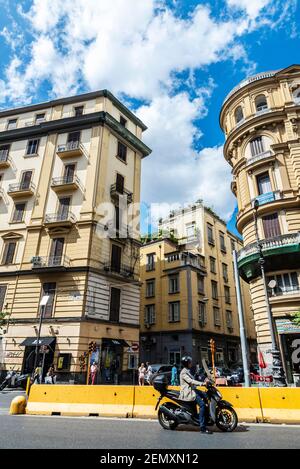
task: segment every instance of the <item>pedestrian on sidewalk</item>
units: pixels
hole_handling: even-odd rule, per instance
[[[56,380],[56,378],[54,364],[52,364],[49,368],[48,372],[47,373],[46,378],[47,384],[55,384]]]
[[[141,363],[140,367],[138,369],[138,378],[139,386],[144,386],[146,370],[145,364],[143,363]]]
[[[41,384],[42,382],[42,367],[40,362],[36,368],[35,368],[33,380],[33,384]]]
[[[90,370],[91,384],[94,385],[95,383],[96,378],[98,370],[98,367],[95,361],[94,361],[91,366]]]
[[[171,385],[173,386],[177,386],[179,384],[178,381],[178,372],[176,364],[174,363],[172,368],[171,375]]]

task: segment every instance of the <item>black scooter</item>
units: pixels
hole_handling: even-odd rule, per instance
[[[158,419],[160,424],[164,429],[175,430],[178,425],[185,424],[191,424],[199,427],[199,421],[196,401],[183,401],[179,399],[179,391],[173,390],[168,390],[168,379],[166,375],[162,373],[154,377],[152,381],[152,385],[161,394],[158,400],[155,410],[159,407],[158,414]],[[222,399],[222,396],[218,389],[214,386],[212,381],[208,380],[205,386],[207,390],[206,413],[206,420],[208,426],[216,425],[222,432],[230,432],[234,431],[238,423],[238,417],[231,403]],[[163,398],[167,398],[174,402],[167,402],[159,406],[160,403]]]
[[[21,374],[13,370],[12,371],[8,371],[8,372],[5,378],[2,382],[0,386],[0,391],[1,391],[7,387],[12,388],[20,388],[26,389],[27,381],[27,380],[30,375],[28,374]]]

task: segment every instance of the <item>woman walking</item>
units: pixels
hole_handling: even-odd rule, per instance
[[[144,363],[141,363],[140,367],[138,369],[138,376],[139,386],[144,386],[145,378],[146,371],[147,371],[145,366]]]

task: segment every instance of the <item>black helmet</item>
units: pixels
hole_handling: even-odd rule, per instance
[[[187,367],[191,362],[192,364],[192,357],[190,356],[185,356],[183,357],[182,358],[181,363],[183,367]]]

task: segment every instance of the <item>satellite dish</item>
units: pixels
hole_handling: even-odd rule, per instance
[[[272,280],[270,280],[269,284],[268,282],[268,286],[272,289],[274,289],[276,287],[277,283],[274,279]]]

